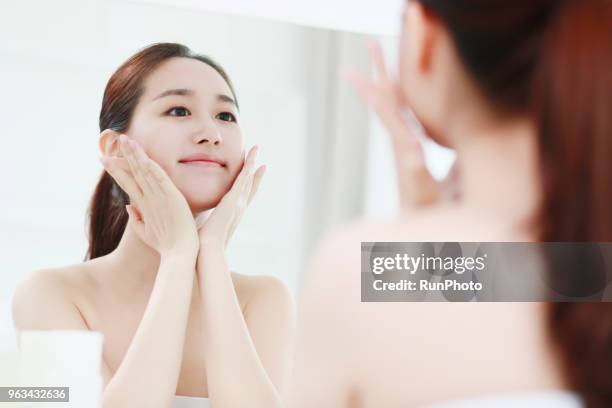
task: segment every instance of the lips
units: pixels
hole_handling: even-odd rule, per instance
[[[226,162],[222,159],[216,156],[207,154],[195,154],[182,158],[179,163],[191,165],[209,166],[218,167],[226,167]]]

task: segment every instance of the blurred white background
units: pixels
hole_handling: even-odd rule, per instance
[[[3,269],[0,279],[0,344],[11,341],[10,298],[16,283],[33,270],[80,262],[86,252],[86,208],[101,171],[97,143],[99,132],[97,122],[104,87],[111,74],[126,58],[152,42],[175,41],[214,58],[227,70],[236,88],[247,145],[260,144],[260,162],[268,164],[268,172],[231,245],[228,256],[231,268],[245,274],[268,274],[278,276],[295,292],[306,261],[318,239],[330,228],[357,216],[383,216],[396,211],[395,178],[386,136],[342,76],[342,70],[350,65],[368,71],[367,44],[372,33],[382,41],[390,67],[395,68],[397,37],[402,0],[363,2],[362,7],[346,0],[298,2],[267,0],[256,1],[147,1],[59,0],[52,2],[25,0],[3,3],[0,15],[1,39],[0,52],[0,108],[2,123],[0,161],[0,257]],[[449,156],[433,149],[430,163],[442,176],[449,161]]]

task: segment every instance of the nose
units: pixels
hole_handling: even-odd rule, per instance
[[[221,132],[214,126],[210,124],[206,126],[200,131],[195,133],[193,139],[194,143],[199,144],[204,144],[219,145],[222,141]]]

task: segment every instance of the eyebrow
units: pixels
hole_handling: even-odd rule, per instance
[[[227,102],[232,104],[237,107],[237,104],[235,100],[229,96],[224,94],[217,94],[217,99],[218,101]]]
[[[163,92],[159,95],[152,99],[156,100],[160,98],[172,95],[187,96],[191,96],[195,94],[194,90],[188,89],[170,89]]]
[[[195,91],[191,89],[186,89],[183,88],[179,89],[170,89],[163,92],[152,100],[156,100],[164,97],[173,95],[184,96],[193,96],[195,93]],[[237,107],[235,100],[229,96],[224,94],[217,94],[217,101],[227,102],[232,104]]]

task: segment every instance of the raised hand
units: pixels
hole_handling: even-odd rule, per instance
[[[120,151],[124,157],[114,157],[106,156],[101,159],[105,169],[128,195],[130,199],[130,205],[126,206],[133,227],[140,238],[148,245],[156,250],[161,256],[173,251],[178,251],[196,256],[199,245],[196,225],[193,215],[185,198],[165,172],[156,162],[149,158],[140,146],[134,141],[122,134],[119,138]]]
[[[393,150],[399,188],[400,206],[401,210],[433,204],[439,200],[441,195],[440,186],[431,175],[426,167],[423,148],[415,133],[411,130],[402,113],[402,100],[398,83],[390,77],[385,64],[382,50],[379,43],[373,43],[370,47],[370,55],[375,71],[375,78],[371,79],[354,70],[348,72],[348,77],[361,97],[375,112],[390,135]]]
[[[254,146],[248,153],[244,161],[242,169],[236,178],[230,190],[226,193],[217,206],[208,217],[198,219],[198,231],[201,244],[212,243],[221,245],[225,248],[237,226],[244,212],[256,193],[266,168],[265,166],[261,166],[255,170],[255,162],[258,150],[258,146]]]

